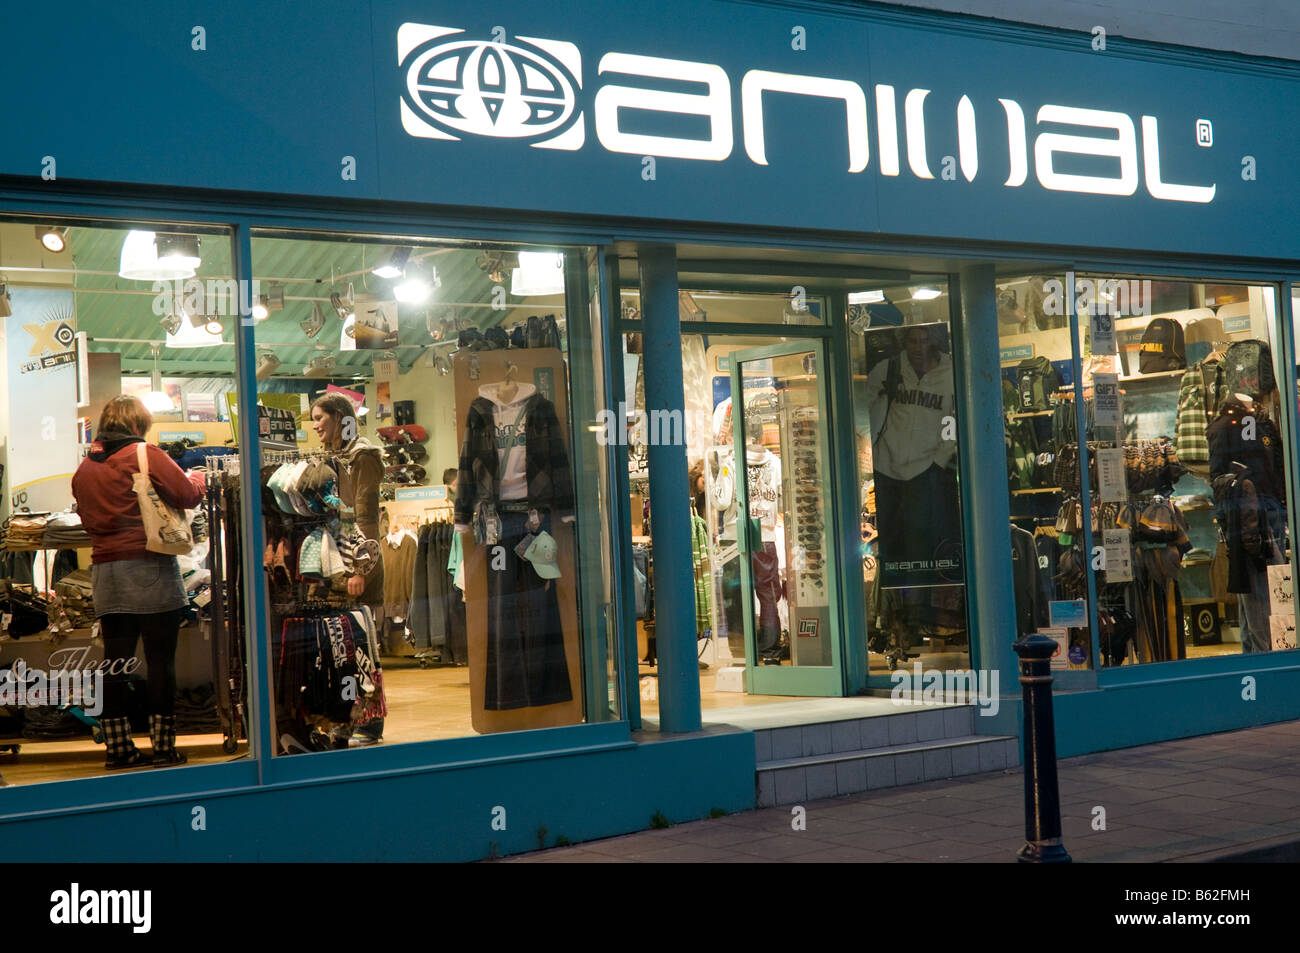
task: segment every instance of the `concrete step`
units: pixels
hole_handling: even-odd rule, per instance
[[[1020,760],[1019,740],[1013,736],[970,735],[912,742],[873,748],[832,752],[758,762],[756,773],[756,800],[759,807],[782,805],[860,792],[999,770],[1018,765]]]
[[[920,707],[913,709],[889,706],[889,713],[866,717],[826,719],[818,722],[767,728],[754,728],[756,761],[760,763],[823,754],[881,748],[977,734],[977,718],[975,706]]]

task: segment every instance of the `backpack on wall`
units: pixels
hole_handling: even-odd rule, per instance
[[[1061,385],[1060,375],[1048,359],[1042,356],[1034,358],[1025,358],[1016,367],[1016,384],[1020,399],[1019,412],[1042,411],[1050,409],[1050,397]]]
[[[1258,399],[1272,392],[1276,386],[1270,348],[1267,343],[1257,340],[1248,340],[1232,343],[1227,350],[1224,363],[1226,391],[1228,395],[1242,393]]]
[[[1157,318],[1149,322],[1140,341],[1139,373],[1149,374],[1186,368],[1186,351],[1184,329],[1178,321],[1168,318]]]

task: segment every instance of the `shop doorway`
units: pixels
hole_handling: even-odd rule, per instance
[[[784,295],[696,291],[683,293],[694,313],[728,317],[755,314],[756,333],[682,331],[685,431],[690,489],[696,604],[696,638],[702,707],[708,711],[844,693],[831,523],[830,434],[827,423],[829,377],[826,340],[777,327],[789,302]],[[638,672],[642,712],[654,719],[657,713],[658,633],[655,608],[654,516],[649,507],[646,443],[659,435],[644,403],[644,370],[638,333],[623,335],[627,396],[629,483],[636,589]],[[807,314],[821,315],[823,302],[810,299]],[[635,307],[635,295],[625,296],[625,315]]]
[[[746,479],[735,479],[738,507],[745,524],[736,531],[744,635],[747,692],[764,695],[840,695],[838,620],[834,612],[837,575],[826,518],[830,493],[823,347],[818,340],[798,340],[737,351],[731,358],[731,390],[733,406],[743,405],[744,413],[735,415],[734,454],[737,475],[743,466]]]

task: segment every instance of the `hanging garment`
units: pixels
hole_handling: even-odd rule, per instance
[[[569,701],[572,697],[565,654],[564,636],[554,583],[537,575],[532,563],[520,557],[515,549],[527,533],[527,513],[501,512],[502,532],[500,553],[504,555],[504,568],[487,573],[488,621],[484,709],[493,711],[546,705]],[[549,532],[549,520],[544,519],[542,529]]]
[[[386,615],[406,618],[412,597],[414,568],[419,546],[416,537],[408,531],[400,531],[395,534],[390,533],[380,541],[380,549],[384,567],[384,603]]]
[[[704,519],[693,513],[691,518],[692,532],[692,549],[694,576],[697,636],[703,636],[711,629],[712,598],[711,561],[709,557],[709,542],[707,525]]]
[[[1188,369],[1182,377],[1178,397],[1174,445],[1178,461],[1190,465],[1203,465],[1209,462],[1210,450],[1206,433],[1210,422],[1217,417],[1222,403],[1229,395],[1226,389],[1222,361],[1205,360]]]
[[[480,502],[494,504],[500,500],[522,501],[540,510],[550,510],[562,516],[573,511],[573,491],[562,429],[552,402],[539,393],[532,393],[516,408],[514,404],[502,405],[483,395],[472,401],[467,415],[456,486],[455,521],[459,528],[469,528]],[[520,428],[523,432],[522,448],[518,444]]]
[[[431,616],[434,608],[429,589],[428,567],[433,527],[425,525],[420,527],[416,545],[416,555],[412,563],[410,575],[411,596],[406,613],[406,624],[411,642],[418,651],[431,647]]]

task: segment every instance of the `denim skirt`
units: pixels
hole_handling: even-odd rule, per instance
[[[99,616],[116,613],[151,614],[180,609],[189,604],[176,556],[160,555],[145,558],[113,561],[93,564],[91,570],[95,615]]]

